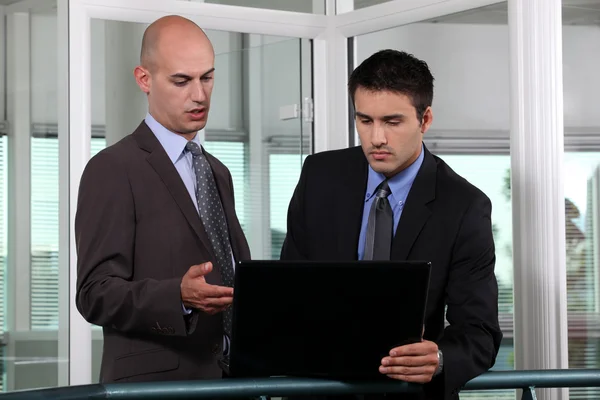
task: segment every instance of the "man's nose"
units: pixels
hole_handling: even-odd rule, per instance
[[[201,103],[205,101],[206,99],[206,94],[203,86],[201,82],[195,82],[193,87],[192,90],[191,96],[191,100],[197,103]]]
[[[373,146],[378,147],[383,145],[387,143],[387,140],[385,135],[385,131],[380,123],[374,123],[371,137],[371,141]]]

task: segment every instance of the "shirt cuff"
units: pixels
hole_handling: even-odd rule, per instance
[[[186,315],[188,315],[192,313],[192,310],[191,309],[187,309],[183,303],[182,304],[183,313]]]

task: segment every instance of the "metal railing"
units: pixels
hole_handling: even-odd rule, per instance
[[[309,395],[338,395],[362,393],[403,393],[418,392],[422,389],[419,385],[396,381],[360,382],[350,383],[324,379],[290,378],[279,378],[249,379],[230,379],[203,381],[182,381],[166,382],[98,384],[12,392],[0,395],[0,400],[42,400],[109,399],[119,400],[158,399],[180,400],[185,399],[210,399],[279,397]],[[535,388],[600,387],[600,370],[580,370],[501,371],[485,373],[466,384],[462,391],[509,389],[523,389],[522,400],[536,400]]]

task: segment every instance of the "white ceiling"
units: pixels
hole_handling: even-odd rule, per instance
[[[508,19],[507,2],[502,2],[488,6],[459,13],[444,16],[432,19],[426,22],[461,23],[484,24],[508,24]],[[600,25],[600,0],[563,0],[562,17],[564,25]]]
[[[423,22],[440,23],[461,23],[484,24],[507,24],[507,3],[504,1],[488,6],[474,9],[459,13],[439,17]],[[563,0],[563,23],[566,25],[600,25],[600,0]],[[390,0],[355,0],[355,8],[362,8],[386,2]],[[0,5],[8,5],[17,2],[21,0],[0,0]]]
[[[423,22],[442,23],[493,24],[508,24],[507,7],[507,2],[503,1],[492,5],[454,14],[446,15]],[[562,0],[563,8],[563,24],[568,25],[600,25],[600,0]],[[374,5],[384,3],[391,0],[354,0],[355,9],[363,8]]]

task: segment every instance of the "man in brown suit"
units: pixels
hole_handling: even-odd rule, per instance
[[[228,348],[234,265],[239,260],[250,259],[250,251],[235,212],[232,180],[229,170],[215,158],[203,150],[197,134],[206,125],[214,76],[214,52],[210,41],[199,27],[187,19],[170,15],[151,24],[144,34],[140,64],[134,71],[136,82],[148,98],[149,109],[146,118],[132,134],[101,152],[89,161],[81,180],[75,225],[78,258],[77,307],[86,320],[103,328],[104,346],[100,382],[148,381],[222,378],[218,360]]]

